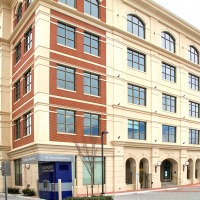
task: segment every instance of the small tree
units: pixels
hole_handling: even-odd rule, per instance
[[[94,185],[94,177],[95,163],[95,159],[97,152],[96,142],[96,138],[92,137],[91,138],[91,143],[89,144],[85,142],[81,143],[75,143],[79,155],[90,176],[91,184],[91,191],[93,197],[94,191],[93,189]]]

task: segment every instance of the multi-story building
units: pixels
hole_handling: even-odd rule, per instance
[[[88,172],[82,161],[77,149],[77,144],[87,144],[89,149],[95,143],[96,156],[94,178],[96,192],[101,190],[101,133],[106,130],[110,133],[104,137],[105,175],[105,192],[114,192],[130,190],[161,187],[168,184],[181,185],[200,182],[200,151],[199,140],[200,104],[199,83],[200,71],[199,67],[200,31],[151,0],[11,0],[0,0],[1,9],[0,16],[0,45],[1,49],[0,64],[0,98],[1,117],[0,140],[0,161],[10,161],[11,167],[11,176],[8,176],[8,184],[12,187],[24,188],[28,185],[36,190],[40,171],[37,165],[41,162],[57,162],[71,160],[74,183],[74,191],[78,194],[84,194],[87,190],[86,185],[90,184]],[[3,177],[0,177],[0,190],[3,191]],[[30,163],[30,168],[25,165]]]

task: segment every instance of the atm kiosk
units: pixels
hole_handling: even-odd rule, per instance
[[[38,163],[39,171],[39,194],[40,198],[48,200],[58,200],[58,179],[61,179],[61,184],[62,198],[71,197],[72,195],[72,169],[71,162],[40,162]]]

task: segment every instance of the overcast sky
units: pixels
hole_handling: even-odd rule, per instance
[[[174,13],[181,18],[188,22],[192,25],[199,29],[200,29],[200,0],[154,0],[154,1],[162,6],[168,10],[169,10]]]

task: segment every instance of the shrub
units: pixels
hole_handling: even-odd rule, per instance
[[[8,189],[8,193],[13,194],[19,194],[19,188],[15,188],[9,187]]]
[[[36,194],[34,190],[33,189],[25,188],[27,189],[23,189],[22,191],[25,196],[35,196]]]
[[[111,196],[94,196],[92,197],[70,197],[63,199],[66,200],[111,200],[115,199]]]

